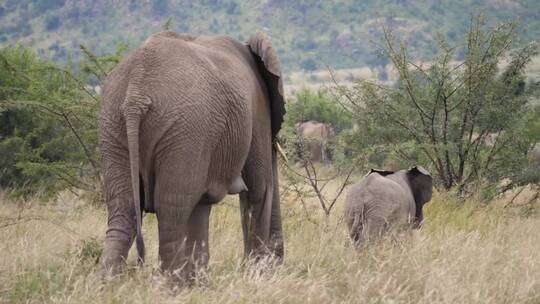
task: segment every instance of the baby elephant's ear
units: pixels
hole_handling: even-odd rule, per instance
[[[418,208],[422,208],[420,207],[431,199],[432,195],[433,180],[429,172],[421,166],[415,166],[408,170],[407,174],[413,195]]]
[[[423,167],[421,166],[415,166],[410,169],[409,168],[409,172],[416,173],[414,174],[419,174],[419,173],[424,175],[431,176],[430,172]]]
[[[257,63],[259,72],[264,80],[268,89],[269,98],[270,100],[272,132],[272,139],[274,139],[281,128],[281,127],[285,113],[285,102],[280,63],[275,49],[272,45],[268,36],[262,32],[258,32],[249,39],[248,46],[251,52],[253,53]]]

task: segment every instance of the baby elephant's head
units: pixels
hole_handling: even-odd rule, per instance
[[[407,171],[409,182],[414,198],[416,206],[416,211],[414,225],[416,228],[420,227],[423,220],[423,205],[430,201],[432,196],[432,189],[433,183],[432,178],[430,174],[426,169],[421,166],[415,166]]]

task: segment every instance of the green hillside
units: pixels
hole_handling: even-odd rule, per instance
[[[112,51],[119,42],[125,42],[131,47],[136,47],[151,33],[161,30],[161,24],[170,16],[174,16],[171,30],[205,34],[224,33],[245,41],[254,31],[263,30],[269,32],[278,48],[285,70],[313,70],[330,66],[337,68],[384,64],[383,60],[378,57],[374,43],[380,39],[381,25],[385,24],[395,29],[417,55],[427,58],[431,53],[439,33],[451,40],[458,40],[468,25],[471,14],[482,13],[492,22],[516,20],[521,24],[521,38],[525,43],[540,36],[540,2],[536,0],[475,0],[453,1],[431,0],[420,1],[404,0],[341,0],[337,1],[315,0],[288,1],[284,0],[250,1],[228,0],[153,0],[149,1],[73,0],[0,0],[0,46],[21,42],[37,49],[42,56],[60,60],[80,57],[79,44],[83,43],[96,52]]]

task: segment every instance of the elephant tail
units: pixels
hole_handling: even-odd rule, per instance
[[[351,238],[355,244],[357,246],[358,246],[362,245],[363,241],[363,232],[364,226],[361,217],[363,217],[359,214],[355,214],[354,217],[353,221],[350,227],[350,234]]]
[[[133,98],[127,98],[125,106],[126,106],[124,113],[126,124],[128,148],[129,152],[129,157],[131,176],[131,181],[133,193],[133,199],[136,216],[136,247],[138,256],[137,263],[140,265],[144,264],[145,254],[145,247],[141,229],[142,225],[142,215],[140,194],[139,163],[139,133],[141,117],[146,111],[148,108],[149,100],[140,100]]]

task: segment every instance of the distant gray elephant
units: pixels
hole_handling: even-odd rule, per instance
[[[301,157],[305,157],[302,154],[308,152],[310,161],[316,162],[329,163],[331,159],[329,150],[327,146],[327,141],[336,135],[335,134],[334,130],[326,124],[315,121],[308,121],[297,125],[297,132],[302,138],[304,146],[299,148],[299,153]]]
[[[108,225],[101,262],[107,271],[118,272],[122,267],[135,237],[139,260],[144,261],[144,245],[141,232],[142,212],[156,212],[159,234],[159,254],[162,269],[167,273],[174,273],[184,278],[191,274],[195,264],[206,265],[209,257],[208,242],[209,217],[212,205],[222,200],[226,194],[240,194],[240,201],[245,254],[256,257],[268,254],[282,259],[283,247],[276,152],[273,142],[281,126],[285,110],[280,64],[276,52],[267,36],[261,33],[252,36],[246,46],[227,36],[195,36],[170,32],[163,32],[152,35],[117,66],[106,81],[100,115],[100,145],[102,153],[105,197],[108,210]]]
[[[382,236],[385,232],[394,227],[405,226],[419,227],[423,219],[423,205],[432,199],[432,178],[427,170],[420,166],[416,166],[408,170],[401,170],[396,172],[390,171],[371,170],[360,182],[353,185],[347,193],[345,215],[351,239],[358,246],[362,246],[371,240],[375,240]]]

